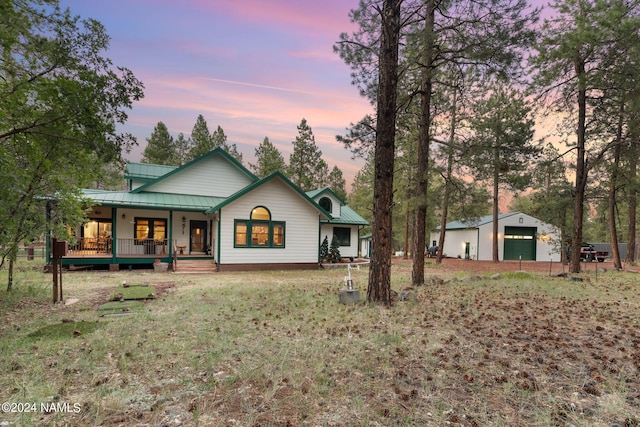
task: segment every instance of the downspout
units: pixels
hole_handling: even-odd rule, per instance
[[[168,252],[170,262],[173,258],[173,213],[174,213],[171,209],[169,212],[169,230],[168,243],[167,241],[168,247],[169,245]]]
[[[221,265],[221,239],[222,241],[221,234],[221,215],[222,211],[221,208],[218,212],[218,225],[217,252],[217,266]]]
[[[476,243],[476,260],[479,260],[479,252],[480,244],[479,246],[480,238],[479,236],[480,232],[480,227],[476,228],[477,232]]]
[[[321,239],[321,229],[322,225],[321,220],[321,215],[318,215],[318,234],[316,240],[318,242],[317,247],[317,261],[319,265],[321,264],[320,251],[320,247],[322,243],[320,239]]]

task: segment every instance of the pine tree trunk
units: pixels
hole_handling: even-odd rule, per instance
[[[493,188],[493,206],[492,213],[493,217],[492,232],[492,261],[495,263],[499,262],[498,230],[499,212],[499,168],[500,162],[499,151],[496,146],[494,153]]]
[[[616,224],[616,216],[615,212],[617,183],[618,179],[620,158],[622,147],[622,132],[623,122],[624,104],[622,104],[620,111],[616,139],[616,144],[614,148],[614,161],[610,178],[608,200],[608,216],[610,236],[611,246],[611,254],[613,259],[614,267],[619,270],[622,269],[620,255],[618,248],[618,242]]]
[[[379,78],[377,110],[377,129],[375,147],[372,242],[372,253],[367,294],[367,300],[371,303],[380,303],[391,306],[391,274],[393,185],[395,146],[396,108],[398,73],[398,58],[400,23],[400,10],[401,0],[385,0],[383,5],[382,30],[379,65]]]
[[[629,186],[628,195],[628,215],[627,248],[626,263],[633,264],[636,262],[636,222],[637,200],[637,193],[636,186],[632,184]],[[637,137],[636,132],[633,132],[629,148],[629,166],[628,181],[632,183],[636,183],[637,171],[637,164],[638,160],[637,155]]]
[[[405,229],[404,236],[403,255],[403,259],[408,259],[409,249],[409,223],[410,211],[409,204],[406,204],[405,211]]]
[[[577,138],[577,149],[574,208],[571,258],[569,269],[571,273],[580,273],[580,249],[582,244],[583,230],[584,203],[587,175],[587,169],[585,156],[586,108],[586,89],[584,88],[585,70],[585,62],[581,59],[577,59],[575,64],[576,74],[580,86],[578,92],[578,115]]]
[[[8,274],[7,291],[8,292],[12,291],[13,280],[14,272],[14,261],[11,257],[9,260],[8,270]]]
[[[434,22],[435,18],[435,0],[424,0],[425,10],[425,46],[421,88],[421,112],[418,144],[417,175],[415,191],[416,208],[415,215],[414,241],[412,255],[413,259],[412,276],[412,284],[418,286],[424,284],[424,268],[426,229],[427,196],[428,186],[427,180],[428,174],[430,135],[430,114],[432,90],[432,68],[435,46]]]

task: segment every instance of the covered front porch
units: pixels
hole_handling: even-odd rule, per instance
[[[83,237],[77,239],[76,243],[69,245],[67,253],[62,259],[62,264],[69,267],[74,266],[102,265],[107,266],[112,270],[118,270],[122,268],[130,268],[148,265],[150,267],[158,260],[172,265],[175,271],[180,261],[199,260],[215,260],[210,250],[194,253],[188,253],[186,246],[177,245],[178,241],[174,239],[171,244],[169,239],[151,239],[117,238],[108,237],[104,238]]]
[[[106,266],[113,270],[137,268],[151,268],[156,260],[170,264],[175,268],[177,262],[189,260],[207,260],[215,262],[213,249],[217,235],[217,216],[205,214],[201,208],[194,207],[190,210],[163,209],[164,206],[113,206],[97,205],[87,209],[87,221],[73,230],[67,253],[62,259],[62,264],[66,266]],[[48,241],[46,259],[50,263],[50,245]]]

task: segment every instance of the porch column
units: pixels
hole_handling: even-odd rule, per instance
[[[172,259],[173,257],[173,210],[169,211],[169,229],[168,240],[167,245],[169,246],[168,253],[169,258]]]
[[[115,271],[119,270],[119,266],[117,262],[117,223],[118,211],[116,207],[111,207],[112,222],[111,251],[112,253],[110,271]]]

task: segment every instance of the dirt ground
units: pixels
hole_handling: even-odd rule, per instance
[[[454,258],[445,258],[440,265],[435,264],[435,259],[428,258],[425,262],[426,267],[430,269],[450,272],[460,271],[477,273],[522,271],[543,273],[545,272],[553,274],[564,271],[569,272],[568,266],[558,262],[513,261],[501,261],[497,263],[490,261],[467,260]],[[581,271],[586,272],[594,272],[596,268],[600,271],[608,271],[613,269],[613,263],[610,261],[601,262],[581,263]],[[411,259],[405,260],[398,258],[393,261],[412,263]]]
[[[568,286],[566,278],[459,281],[416,287],[413,298],[398,301],[391,310],[339,304],[336,294],[344,269],[310,281],[308,272],[272,274],[254,273],[179,276],[163,275],[174,280],[154,283],[158,297],[143,317],[116,317],[97,332],[65,341],[32,341],[23,336],[43,318],[55,323],[62,318],[95,319],[95,311],[82,304],[65,306],[27,300],[0,314],[0,365],[10,367],[0,378],[0,397],[7,399],[44,399],[52,389],[62,402],[82,402],[80,413],[41,413],[15,425],[190,426],[349,426],[353,425],[478,427],[483,426],[549,426],[640,427],[640,344],[637,275],[609,274],[608,280],[583,282],[580,286]],[[497,263],[446,258],[440,266],[426,258],[425,275],[485,275],[523,271],[542,276],[569,269],[559,263],[506,261]],[[130,273],[78,272],[67,275],[68,295],[82,290],[94,308],[106,302],[121,278]],[[399,283],[409,283],[411,260],[393,259]],[[611,262],[581,264],[584,272],[612,270]],[[143,271],[126,276],[129,282],[148,280]],[[366,286],[366,273],[360,272],[359,286]],[[92,282],[112,283],[108,286],[85,286]]]

